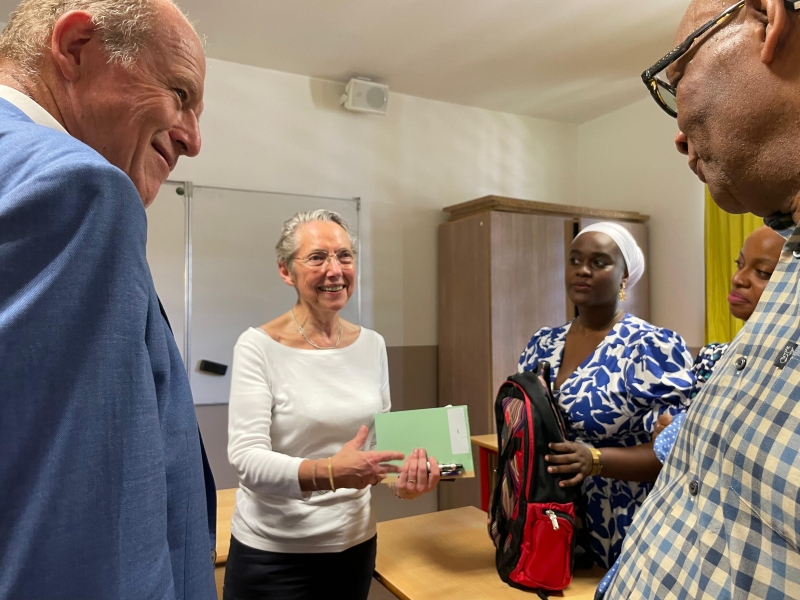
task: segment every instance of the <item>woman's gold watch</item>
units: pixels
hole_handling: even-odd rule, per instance
[[[587,446],[592,455],[592,469],[590,473],[590,476],[600,475],[602,471],[601,454],[600,450],[591,446]]]

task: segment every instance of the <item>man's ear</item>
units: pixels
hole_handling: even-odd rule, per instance
[[[51,53],[56,66],[64,78],[71,82],[77,81],[80,76],[82,63],[84,62],[86,46],[96,35],[96,27],[90,14],[84,11],[71,11],[64,14],[56,21],[51,38]]]
[[[789,19],[785,5],[783,0],[747,0],[747,5],[756,11],[766,15],[767,23],[765,37],[761,53],[761,62],[765,64],[770,64],[774,60],[778,45],[789,35]]]

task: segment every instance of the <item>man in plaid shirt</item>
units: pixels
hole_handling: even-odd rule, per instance
[[[692,1],[678,31],[679,46],[642,75],[658,105],[677,119],[680,132],[674,141],[700,179],[708,184],[713,198],[725,210],[735,213],[749,211],[761,216],[788,240],[778,265],[756,311],[736,339],[689,410],[681,432],[653,491],[637,513],[623,546],[619,571],[606,593],[606,599],[784,599],[800,599],[800,350],[800,201],[800,12],[800,2],[781,0]]]

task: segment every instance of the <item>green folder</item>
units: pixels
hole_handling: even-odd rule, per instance
[[[436,408],[375,414],[376,450],[401,451],[408,457],[415,448],[423,448],[441,464],[448,463],[459,463],[465,468],[459,477],[474,477],[474,469],[472,456],[467,406],[449,406]],[[396,476],[389,476],[386,481],[396,480]],[[400,466],[403,461],[395,461]]]

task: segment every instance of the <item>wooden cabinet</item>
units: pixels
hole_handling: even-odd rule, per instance
[[[493,399],[501,383],[516,370],[520,354],[534,332],[544,326],[560,326],[575,316],[574,307],[568,302],[564,280],[565,262],[573,236],[584,226],[602,220],[619,222],[631,231],[647,257],[647,217],[638,213],[599,210],[489,196],[443,209],[451,218],[439,227],[439,406],[468,404],[471,434],[494,433]],[[480,504],[478,479],[440,484],[440,509]],[[644,319],[649,319],[649,285],[648,271],[629,293],[625,309]]]

